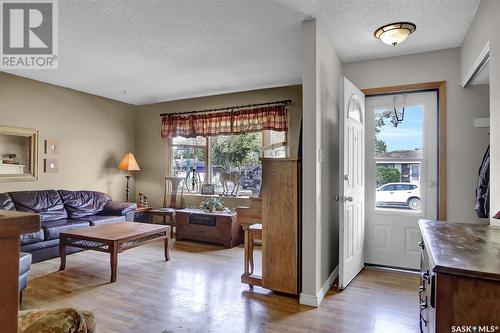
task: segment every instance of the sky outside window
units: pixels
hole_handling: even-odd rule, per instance
[[[379,140],[384,141],[387,147],[387,152],[398,150],[409,150],[422,149],[423,125],[423,108],[420,106],[411,106],[405,108],[404,120],[396,127],[390,122],[390,118],[385,120],[385,125],[380,128],[380,132],[375,136]],[[376,110],[377,115],[381,113],[385,110]]]

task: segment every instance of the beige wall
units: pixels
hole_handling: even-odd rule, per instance
[[[35,181],[13,182],[0,182],[0,192],[39,189],[88,189],[107,192],[116,200],[124,200],[125,177],[116,167],[127,150],[134,150],[135,127],[132,107],[126,104],[64,88],[0,72],[0,125],[39,129],[40,133],[39,154],[39,179]],[[43,142],[46,139],[60,140],[60,153],[54,156],[59,162],[59,172],[51,174],[43,172],[43,161],[44,157]]]
[[[303,71],[304,123],[303,145],[304,149],[303,164],[302,240],[302,291],[300,295],[300,303],[315,306],[320,304],[333,279],[335,270],[338,264],[339,243],[338,204],[333,201],[339,187],[338,176],[338,147],[339,83],[342,72],[342,64],[330,41],[315,21],[305,21],[303,25]]]
[[[461,56],[461,62],[462,78],[469,73],[474,62],[488,41],[490,44],[490,77],[489,94],[490,110],[489,114],[490,118],[490,141],[491,145],[490,192],[490,216],[496,214],[500,209],[500,104],[500,1],[496,0],[482,0],[460,50]],[[500,221],[491,218],[491,224],[500,226]]]
[[[302,96],[301,85],[285,87],[250,91],[174,101],[137,107],[136,118],[136,158],[141,167],[141,171],[137,175],[136,190],[149,194],[149,202],[154,206],[161,205],[163,198],[163,180],[166,174],[166,141],[160,137],[161,121],[160,113],[177,112],[255,103],[287,99],[292,99],[293,103],[289,105],[289,135],[291,156],[296,158],[298,149],[299,128],[302,111]],[[185,202],[197,202],[196,197]]]
[[[447,198],[448,220],[458,222],[480,222],[474,213],[475,197],[475,188],[477,181],[478,170],[484,153],[488,144],[488,133],[487,129],[474,128],[474,118],[488,116],[489,103],[487,86],[477,86],[467,89],[461,88],[460,61],[458,48],[440,51],[369,61],[351,63],[343,65],[345,76],[360,88],[367,88],[445,80],[447,84]]]

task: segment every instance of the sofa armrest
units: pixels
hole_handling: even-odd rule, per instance
[[[135,203],[127,203],[123,202],[111,201],[104,207],[103,211],[100,212],[99,215],[114,216],[127,216],[137,208],[137,204]]]

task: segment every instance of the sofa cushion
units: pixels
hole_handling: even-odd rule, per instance
[[[68,214],[69,218],[73,219],[77,219],[83,217],[97,214],[103,210],[104,206],[111,202],[111,198],[108,194],[100,192],[92,191],[73,191],[59,190],[59,193],[63,201],[65,207]]]
[[[20,235],[20,241],[21,245],[24,245],[33,243],[40,242],[44,240],[44,232],[43,230],[39,230],[41,231],[31,233],[23,234]]]
[[[19,272],[21,274],[23,274],[29,271],[31,267],[32,260],[32,256],[30,253],[22,252],[20,253]]]
[[[67,218],[67,214],[61,197],[57,191],[53,190],[41,190],[37,191],[30,191],[8,192],[14,202],[16,209],[20,211],[39,213],[42,222],[45,221],[63,219]]]
[[[29,252],[33,254],[34,256],[34,251],[44,250],[48,248],[54,247],[58,247],[59,245],[59,239],[53,239],[51,240],[34,243],[23,245],[21,245],[21,251],[25,252]],[[37,262],[34,258],[33,263]]]
[[[50,240],[59,238],[59,233],[66,231],[80,228],[89,227],[90,223],[87,221],[79,221],[64,219],[60,219],[62,220],[58,220],[46,221],[42,222],[42,228],[44,232],[45,240]]]
[[[118,222],[122,222],[126,221],[125,217],[123,216],[108,216],[98,215],[94,215],[92,216],[88,216],[80,218],[79,221],[87,221],[89,222],[91,226],[104,224],[108,224]]]
[[[3,210],[15,210],[15,206],[14,203],[11,198],[7,193],[0,193],[0,209]]]

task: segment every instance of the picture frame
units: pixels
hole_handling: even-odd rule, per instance
[[[58,163],[56,159],[45,159],[44,162],[44,172],[47,173],[57,173],[58,171]]]
[[[51,155],[55,155],[59,153],[59,141],[57,140],[52,140],[46,139],[45,142],[45,154]]]
[[[215,193],[215,185],[211,184],[202,184],[201,190],[201,194],[204,195],[214,195]]]
[[[22,142],[22,149],[13,151],[0,151],[0,181],[33,181],[38,179],[38,157],[39,135],[39,131],[35,129],[5,126],[0,126],[0,141],[17,141]],[[16,155],[10,165],[17,172],[11,172],[5,171],[10,160],[9,155]],[[18,161],[15,161],[17,156]]]

